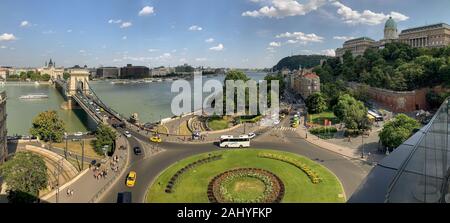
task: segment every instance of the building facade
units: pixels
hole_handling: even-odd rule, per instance
[[[436,24],[403,30],[399,36],[399,42],[407,44],[412,47],[416,47],[437,48],[444,47],[450,45],[450,25],[443,23]]]
[[[8,154],[7,149],[7,132],[6,121],[7,117],[6,108],[6,101],[7,99],[6,92],[4,91],[0,93],[0,164],[2,164],[6,159]]]
[[[294,92],[301,95],[304,99],[308,98],[310,95],[316,93],[320,92],[320,77],[314,73],[309,70],[303,70],[305,69],[302,70],[291,74],[290,81],[291,87]]]
[[[159,68],[154,68],[150,70],[150,76],[154,77],[157,76],[168,76],[166,75],[175,73],[175,68],[167,67],[157,67]]]
[[[119,77],[119,68],[115,67],[101,67],[96,70],[96,77],[99,78],[107,78],[114,79]]]
[[[123,79],[136,79],[145,78],[149,77],[149,68],[144,66],[134,66],[131,64],[127,64],[127,66],[120,69],[120,78]]]
[[[52,61],[52,59],[51,58],[49,62],[47,65],[47,61],[44,67],[38,69],[38,73],[39,72],[42,74],[40,75],[47,74],[52,78],[50,79],[62,79],[63,77],[64,72],[64,68],[58,68],[56,67],[56,63]]]
[[[368,48],[383,48],[387,43],[398,42],[403,43],[416,48],[436,48],[445,47],[450,45],[450,26],[445,23],[441,23],[407,29],[398,34],[397,24],[391,16],[386,22],[384,28],[384,39],[377,41],[375,41],[367,37],[358,38],[346,41],[341,48],[336,49],[336,57],[342,57],[346,51],[350,51],[353,56],[363,55]]]
[[[0,67],[0,77],[2,80],[6,80],[6,79],[9,75],[9,70],[8,68]]]
[[[372,48],[377,46],[377,42],[374,40],[368,37],[360,37],[362,38],[358,38],[346,41],[343,45],[343,47],[341,48],[336,49],[336,56],[338,57],[342,57],[346,51],[350,51],[354,57],[355,56],[363,55],[365,51],[369,48]]]

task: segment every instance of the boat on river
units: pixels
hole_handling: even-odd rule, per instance
[[[48,95],[42,94],[31,94],[27,95],[24,95],[19,97],[19,99],[29,100],[42,99],[47,99],[48,97]]]

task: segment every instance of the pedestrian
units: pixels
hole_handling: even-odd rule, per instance
[[[68,188],[66,192],[67,196],[70,196],[70,189]]]
[[[71,190],[70,193],[71,198],[72,197],[74,193],[74,190]]]

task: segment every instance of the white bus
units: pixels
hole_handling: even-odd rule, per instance
[[[368,114],[374,117],[375,119],[375,121],[383,121],[383,117],[374,111],[372,110],[368,110]]]
[[[224,135],[220,137],[220,142],[219,146],[222,148],[246,148],[250,147],[250,139],[248,135],[244,135],[237,137],[232,136],[228,135]]]

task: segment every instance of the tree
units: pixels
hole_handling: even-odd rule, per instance
[[[420,124],[415,119],[411,118],[404,114],[398,114],[395,118],[384,125],[382,130],[379,134],[380,139],[384,146],[388,147],[391,151],[399,146],[410,137],[414,130],[420,127]]]
[[[47,172],[47,168],[42,157],[39,156],[30,152],[17,152],[12,159],[0,166],[0,175],[2,175],[9,189],[8,201],[12,203],[28,203],[35,202],[39,196],[39,190],[44,189],[47,185],[48,179]]]
[[[308,112],[314,114],[320,113],[326,110],[327,108],[327,102],[323,94],[321,93],[314,93],[308,97],[305,102],[308,109]]]
[[[107,125],[101,124],[97,127],[97,129],[95,133],[96,139],[92,142],[95,150],[98,154],[102,155],[104,154],[103,147],[108,146],[107,154],[108,153],[112,153],[114,150],[114,143],[117,136],[116,132],[112,131],[114,130]]]
[[[65,131],[65,125],[63,121],[59,117],[56,111],[48,111],[38,114],[33,120],[32,127],[30,130],[31,134],[46,142],[50,141],[55,142],[61,142]]]
[[[348,94],[340,96],[337,104],[334,108],[334,113],[339,120],[344,123],[347,129],[355,130],[359,130],[368,129],[367,113],[368,111],[366,107],[364,106],[363,102],[357,100]]]
[[[64,72],[63,75],[63,79],[66,80],[70,77],[70,74],[66,72]]]
[[[49,81],[51,77],[49,77],[51,76],[47,74],[43,74],[42,76],[41,74],[41,80],[44,81]]]

